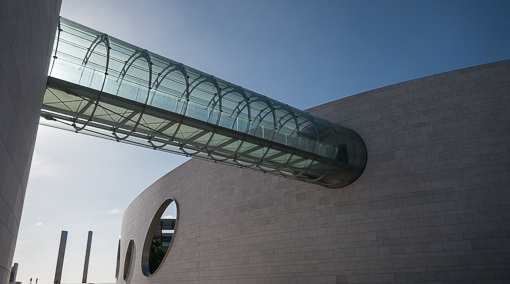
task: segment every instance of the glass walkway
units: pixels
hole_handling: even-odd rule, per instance
[[[357,179],[365,167],[367,154],[363,141],[354,131],[334,124],[249,90],[132,45],[66,19],[60,18],[41,116],[45,118],[42,124],[150,148],[252,169],[285,177],[331,187],[340,187],[348,185]]]

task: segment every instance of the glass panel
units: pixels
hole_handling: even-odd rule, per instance
[[[154,97],[151,99],[149,104],[156,107],[168,110],[174,112],[178,112],[177,103],[181,98],[185,96],[186,85],[184,75],[177,70],[172,68],[170,71],[166,71],[164,77],[157,77],[155,83],[156,85],[154,86],[155,90]]]
[[[228,141],[233,140],[231,138],[223,135],[218,134],[214,134],[213,138],[210,140],[209,145],[210,147],[214,147],[224,143]]]

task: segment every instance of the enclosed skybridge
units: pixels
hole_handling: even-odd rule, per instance
[[[350,184],[360,176],[366,164],[367,154],[363,141],[355,132],[241,87],[132,45],[61,17],[57,33],[41,115],[43,124],[118,141],[188,156],[260,171],[329,187],[341,187]]]

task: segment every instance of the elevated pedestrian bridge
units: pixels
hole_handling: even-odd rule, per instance
[[[60,18],[41,115],[46,120],[41,120],[42,124],[154,149],[256,170],[289,178],[332,187],[346,186],[357,179],[365,167],[367,154],[363,141],[355,132],[241,87],[132,45],[66,19]]]

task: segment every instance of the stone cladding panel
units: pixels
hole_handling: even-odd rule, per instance
[[[121,255],[121,272],[129,238],[134,239],[135,247],[133,266],[126,283],[424,283],[508,283],[510,279],[510,193],[508,186],[510,179],[510,60],[435,75],[389,86],[342,99],[309,109],[310,113],[355,130],[364,140],[368,150],[368,164],[360,178],[350,186],[338,189],[331,189],[198,160],[191,160],[164,176],[136,198],[124,214],[122,228]],[[160,204],[169,197],[177,199],[179,207],[179,219],[174,242],[160,270],[151,277],[142,276],[140,257],[148,226]]]
[[[47,71],[57,24],[61,1],[40,0],[36,1],[0,1],[0,284],[8,283],[28,178],[38,125],[40,113],[47,77]]]

